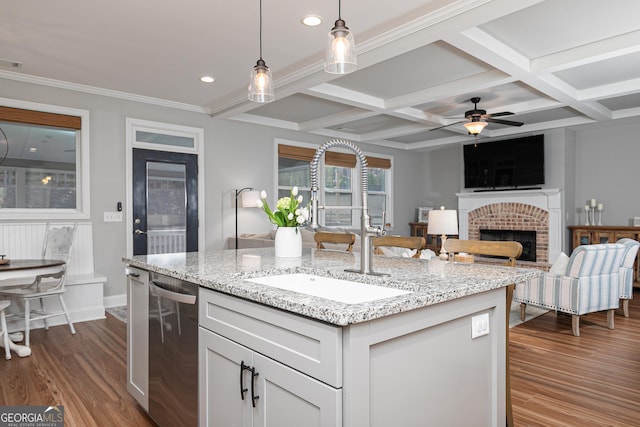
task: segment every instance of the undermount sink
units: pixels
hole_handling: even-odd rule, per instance
[[[308,295],[332,300],[349,304],[357,304],[411,293],[408,291],[332,278],[300,273],[290,274],[270,276],[248,279],[248,281],[285,290],[296,292]]]

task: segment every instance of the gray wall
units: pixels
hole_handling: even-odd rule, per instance
[[[603,225],[629,225],[631,219],[635,216],[640,216],[640,168],[638,164],[640,157],[640,124],[636,119],[598,126],[592,126],[576,131],[575,152],[575,177],[576,189],[573,201],[577,209],[584,205],[586,201],[595,198],[605,205],[602,218]]]
[[[586,201],[595,198],[605,206],[602,219],[603,225],[629,225],[632,218],[640,215],[640,200],[638,188],[640,181],[640,168],[637,163],[640,158],[640,124],[634,118],[598,124],[592,124],[572,129],[556,129],[545,132],[545,188],[559,188],[563,194],[564,225],[584,224],[584,206]],[[436,206],[443,204],[448,207],[457,207],[457,199],[452,193],[463,191],[462,171],[463,161],[460,146],[448,146],[443,148],[423,153],[423,168],[421,200],[428,206]],[[565,252],[570,253],[570,234],[568,229],[564,235],[563,246]]]
[[[126,252],[125,223],[103,223],[103,212],[115,210],[117,201],[125,202],[125,118],[128,117],[205,128],[205,182],[206,250],[224,248],[226,238],[234,234],[233,189],[249,186],[274,192],[274,138],[320,144],[327,138],[297,132],[212,119],[204,114],[2,79],[0,97],[90,110],[91,116],[91,220],[94,226],[94,268],[108,277],[104,296],[124,295],[125,283],[121,258]],[[640,124],[629,120],[587,126],[574,130],[559,129],[545,132],[546,144],[545,166],[548,188],[560,188],[564,193],[566,225],[580,223],[578,211],[587,199],[595,198],[606,205],[602,221],[607,225],[627,225],[633,216],[640,216],[640,200],[637,189],[640,177],[637,161],[640,156]],[[409,234],[408,223],[416,219],[416,207],[423,206],[458,208],[455,193],[462,191],[462,151],[459,145],[449,146],[420,153],[385,148],[374,145],[358,144],[366,153],[390,154],[394,156],[394,234]],[[239,232],[269,231],[271,226],[258,209],[239,209]],[[568,240],[565,236],[565,250],[568,250]]]
[[[233,202],[235,189],[249,186],[274,192],[274,138],[318,144],[325,142],[327,138],[290,131],[213,119],[204,114],[156,106],[147,104],[8,80],[0,79],[0,97],[46,104],[90,110],[91,223],[93,223],[94,257],[95,270],[107,276],[108,280],[104,292],[106,297],[125,294],[124,268],[121,259],[126,253],[126,223],[103,223],[103,211],[115,211],[117,202],[126,202],[125,174],[125,117],[204,128],[205,132],[205,244],[207,250],[224,248],[227,237],[233,236],[235,227]],[[365,153],[394,155],[394,168],[396,172],[393,189],[395,221],[397,225],[393,232],[399,234],[409,234],[408,222],[415,219],[416,194],[420,194],[420,156],[408,152],[364,144],[358,144]],[[239,209],[239,232],[266,231],[273,227],[258,209]]]

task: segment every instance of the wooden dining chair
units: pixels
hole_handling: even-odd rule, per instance
[[[511,241],[494,241],[472,240],[447,239],[443,245],[448,254],[450,262],[455,259],[456,254],[463,253],[481,256],[499,257],[495,261],[507,266],[515,267],[517,258],[522,254],[522,246],[519,242]],[[516,284],[512,284],[507,287],[506,302],[506,413],[506,423],[507,427],[513,427],[514,423],[513,418],[510,383],[509,344],[509,331],[510,311],[515,285]]]
[[[522,246],[519,242],[511,241],[496,241],[474,240],[447,239],[444,243],[444,249],[447,251],[450,261],[454,260],[456,254],[463,253],[482,256],[498,257],[502,259],[501,263],[508,266],[514,267],[516,264],[516,260],[522,253]]]
[[[21,301],[25,311],[20,316],[24,316],[25,328],[25,346],[30,347],[30,323],[42,319],[46,330],[49,326],[47,319],[64,315],[73,335],[76,332],[63,298],[65,290],[66,272],[70,259],[78,224],[68,225],[56,225],[47,223],[43,242],[42,259],[49,259],[66,261],[58,272],[51,274],[34,276],[31,282],[24,284],[0,289],[0,296]],[[60,306],[60,310],[48,310],[44,303],[44,298],[56,296]],[[31,307],[31,301],[37,301],[39,307]]]
[[[314,239],[317,245],[317,249],[327,249],[324,244],[347,244],[346,251],[351,253],[355,242],[356,236],[354,233],[330,232],[319,231],[314,234]]]
[[[411,256],[414,258],[420,258],[421,250],[425,248],[426,244],[426,241],[424,237],[412,236],[383,236],[381,237],[376,237],[372,239],[372,243],[374,250],[374,254],[383,254],[381,247],[396,247],[410,249],[417,251]]]

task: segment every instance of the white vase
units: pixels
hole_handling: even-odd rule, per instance
[[[300,230],[296,227],[277,227],[275,238],[275,257],[301,257],[302,253],[302,239]]]

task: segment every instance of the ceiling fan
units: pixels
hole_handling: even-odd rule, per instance
[[[511,121],[493,118],[503,116],[512,115],[515,113],[509,112],[502,112],[490,114],[487,114],[486,110],[482,109],[478,109],[477,105],[481,99],[480,97],[472,97],[469,101],[475,105],[473,109],[465,112],[465,120],[460,121],[430,129],[431,131],[462,123],[471,135],[478,135],[489,122],[512,126],[523,126],[522,122]]]

